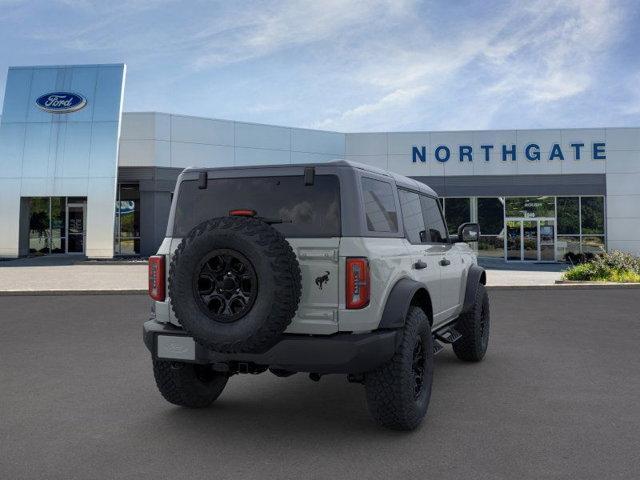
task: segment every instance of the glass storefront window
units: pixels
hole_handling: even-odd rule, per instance
[[[121,238],[119,244],[120,250],[120,254],[125,255],[137,255],[140,250],[139,244],[140,240],[138,239],[133,239]]]
[[[481,235],[497,235],[501,234],[504,228],[504,199],[500,198],[477,198],[478,222],[480,226]]]
[[[29,200],[30,208],[29,241],[29,247],[30,253],[49,253],[50,239],[50,199],[47,197],[34,197]]]
[[[66,239],[61,237],[57,236],[54,235],[51,240],[51,253],[66,253]]]
[[[556,246],[557,251],[558,259],[562,260],[566,254],[571,253],[577,254],[580,253],[580,237],[576,235],[577,236],[558,236]]]
[[[557,210],[558,230],[558,234],[565,235],[575,235],[580,234],[579,197],[557,197]]]
[[[494,235],[481,235],[478,244],[478,255],[484,257],[491,257],[502,258],[504,255],[504,240],[502,236]]]
[[[605,241],[604,236],[582,236],[582,249],[583,253],[591,253],[596,254],[605,252]]]
[[[471,214],[471,205],[470,198],[444,198],[444,213],[446,220],[449,234],[457,234],[458,228],[462,223],[470,222]]]
[[[30,216],[29,247],[30,253],[45,254],[84,253],[83,241],[79,249],[73,250],[66,248],[70,243],[68,230],[72,230],[73,225],[70,220],[68,226],[67,208],[73,199],[76,203],[76,208],[83,212],[86,208],[86,197],[31,197],[29,201]],[[75,226],[81,230],[76,232],[82,239],[85,234],[84,220]]]
[[[540,197],[516,197],[506,198],[506,216],[509,217],[532,218],[547,217],[555,217],[555,197],[542,196]]]
[[[604,234],[604,197],[581,197],[581,204],[582,234]]]
[[[460,223],[473,219],[480,224],[481,235],[477,247],[478,255],[484,257],[506,257],[511,260],[524,260],[536,258],[541,261],[562,261],[567,253],[597,253],[606,251],[605,222],[605,200],[603,196],[541,196],[537,197],[505,197],[445,198],[443,202],[447,226],[450,232],[454,233]],[[538,229],[534,239],[533,228],[529,229],[523,222],[536,221]],[[537,255],[532,254],[536,249]]]
[[[138,185],[126,184],[120,184],[118,187],[118,196],[115,209],[114,253],[122,255],[137,255],[140,251],[140,195]]]

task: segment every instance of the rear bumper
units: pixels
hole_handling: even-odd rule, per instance
[[[298,372],[331,373],[361,373],[372,370],[391,359],[401,338],[401,330],[384,330],[363,334],[340,333],[327,336],[284,334],[279,342],[264,353],[222,353],[212,351],[201,346],[181,329],[169,324],[162,324],[152,319],[144,323],[143,332],[144,342],[154,358],[164,360],[183,361],[202,364],[225,363],[245,363]]]

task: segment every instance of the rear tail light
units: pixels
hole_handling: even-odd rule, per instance
[[[369,304],[370,296],[370,279],[368,258],[346,258],[346,309],[360,309],[365,307]]]
[[[165,300],[165,255],[159,255],[149,257],[148,277],[148,288],[149,296],[154,300],[161,302]]]
[[[255,210],[247,209],[235,209],[229,211],[229,216],[239,216],[254,217],[258,214]]]

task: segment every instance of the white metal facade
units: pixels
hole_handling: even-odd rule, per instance
[[[113,257],[115,191],[117,178],[117,163],[125,69],[123,64],[109,65],[57,66],[47,67],[17,67],[9,69],[2,117],[0,126],[0,257],[17,257],[19,248],[21,197],[86,197],[86,255],[93,257]],[[66,114],[48,113],[37,107],[36,101],[41,95],[62,91],[81,93],[86,99],[86,106],[80,110]]]
[[[410,177],[496,176],[601,174],[606,176],[606,232],[608,249],[619,249],[640,254],[640,128],[560,129],[481,131],[427,132],[340,133],[155,113],[124,113],[119,166],[177,167],[198,166],[208,167],[237,165],[316,162],[344,158],[379,167]],[[527,160],[524,150],[531,144],[539,146],[540,160]],[[450,158],[444,162],[435,159],[435,149],[446,145],[450,151]],[[425,147],[427,161],[413,161],[413,147]],[[461,162],[458,154],[461,146],[472,146],[472,161],[466,155]],[[503,161],[502,148],[504,144],[509,151],[515,145],[515,161],[510,154]],[[564,158],[548,159],[557,144]],[[606,159],[593,159],[594,144],[604,144],[597,152]],[[580,150],[581,158],[577,161],[573,144],[585,144]],[[483,146],[492,145],[487,161]]]

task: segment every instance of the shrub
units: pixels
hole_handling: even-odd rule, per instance
[[[565,261],[574,265],[585,263],[590,261],[594,259],[595,254],[590,252],[582,253],[577,253],[569,252],[564,255]]]
[[[636,257],[630,254],[619,251],[611,251],[613,252],[597,255],[592,262],[600,264],[604,267],[614,270],[624,271],[628,271],[640,274],[640,257]]]
[[[630,254],[618,251],[613,251],[594,256],[591,260],[573,266],[565,272],[564,278],[568,280],[606,281],[617,282],[640,282],[640,258],[634,256]]]

